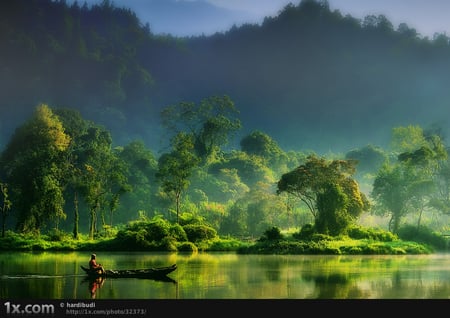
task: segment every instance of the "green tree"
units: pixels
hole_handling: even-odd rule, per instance
[[[316,223],[324,221],[330,211],[345,213],[354,221],[362,212],[369,209],[369,203],[364,194],[359,189],[357,182],[351,177],[355,172],[355,168],[356,162],[352,160],[328,160],[312,155],[308,157],[306,162],[290,172],[283,174],[277,185],[277,194],[285,192],[295,196],[308,207]],[[347,197],[347,204],[340,206],[327,206],[331,201],[325,200],[323,196],[326,191],[333,191],[339,194],[341,190]],[[336,193],[335,197],[339,197]],[[321,203],[318,203],[319,198]]]
[[[129,216],[129,210],[140,211],[148,210],[151,206],[155,204],[153,195],[156,191],[157,184],[155,174],[157,170],[158,162],[151,150],[147,148],[142,141],[132,141],[117,153],[125,165],[125,169],[127,173],[127,178],[130,185],[130,190],[121,197],[122,207],[118,207],[120,213],[124,206],[126,208],[125,212]]]
[[[266,166],[265,161],[262,157],[254,155],[250,155],[242,151],[232,150],[234,151],[224,154],[222,159],[209,165],[209,172],[218,176],[223,169],[235,169],[242,182],[251,187],[255,185],[259,182],[272,183],[275,181],[274,172]]]
[[[17,211],[18,220],[17,227],[21,232],[38,232],[45,226],[47,221],[53,220],[57,228],[59,220],[66,217],[63,207],[64,203],[62,178],[67,168],[66,153],[71,139],[65,132],[62,124],[50,107],[44,104],[38,105],[32,118],[16,130],[2,155],[2,160],[8,183],[11,188],[11,199]]]
[[[394,233],[397,233],[401,220],[408,212],[408,205],[410,197],[408,187],[414,180],[409,170],[399,164],[392,165],[388,163],[385,163],[378,172],[373,185],[373,189],[371,195],[376,202],[373,211],[373,213],[380,215],[390,215],[389,226],[389,230]]]
[[[198,157],[194,153],[194,139],[192,135],[184,133],[179,133],[173,138],[172,143],[173,148],[172,152],[163,154],[158,161],[158,169],[156,176],[160,182],[163,190],[167,194],[172,194],[175,198],[177,221],[179,223],[180,208],[182,193],[188,189],[190,183],[189,179],[193,170],[198,164],[200,162]]]
[[[217,96],[213,96],[201,100],[199,104],[191,102],[180,102],[179,104],[167,106],[161,113],[163,126],[171,133],[176,134],[183,131],[191,134],[194,138],[194,150],[197,156],[204,161],[213,158],[220,151],[221,147],[227,144],[232,134],[242,127],[240,120],[236,117],[239,112],[235,107],[234,102],[226,95],[221,97]]]
[[[128,188],[125,168],[123,163],[112,149],[112,139],[110,133],[106,130],[100,127],[90,127],[85,135],[81,136],[80,141],[81,150],[79,155],[83,168],[81,177],[82,183],[81,193],[89,208],[89,236],[92,240],[97,232],[98,234],[98,217],[100,217],[104,227],[106,224],[104,213],[107,206],[114,211],[116,207],[118,197],[124,193]]]
[[[330,235],[338,235],[344,232],[347,227],[352,223],[352,219],[347,211],[348,206],[349,204],[347,196],[339,185],[330,183],[324,186],[324,191],[318,194],[317,199],[317,208],[320,212],[315,223],[316,229],[318,232]]]
[[[355,160],[358,162],[357,167],[357,173],[376,173],[381,167],[383,163],[387,160],[387,156],[384,151],[380,148],[369,144],[364,147],[352,150],[346,153],[345,159],[351,160]]]
[[[439,175],[441,171],[445,176],[445,163],[448,157],[444,145],[440,136],[434,133],[425,133],[420,126],[409,126],[393,128],[393,140],[391,144],[398,153],[397,161],[392,164],[387,162],[379,171],[374,181],[372,195],[376,202],[374,213],[382,215],[390,215],[389,228],[393,233],[397,233],[402,220],[406,215],[417,214],[417,224],[419,229],[423,213],[428,208],[438,208],[444,202],[438,198],[446,198],[439,195],[445,192],[445,185]]]
[[[397,153],[404,153],[414,151],[423,146],[427,146],[427,141],[424,135],[422,127],[415,125],[411,125],[405,126],[396,127],[392,129],[391,141],[390,145],[392,150]]]
[[[8,189],[8,188],[7,184],[0,182],[0,186],[1,202],[2,202],[0,208],[2,219],[2,237],[5,237],[5,233],[6,219],[11,209],[12,204],[9,198]]]
[[[73,196],[72,200],[74,213],[73,224],[73,228],[72,232],[75,239],[79,238],[79,222],[80,218],[79,211],[79,194],[85,185],[82,179],[82,173],[84,170],[84,164],[81,159],[83,150],[82,147],[82,137],[87,133],[87,129],[94,124],[84,119],[83,119],[79,111],[67,108],[58,108],[53,111],[58,117],[62,123],[66,133],[70,136],[70,142],[67,151],[67,169],[64,177],[65,191],[65,199],[69,196]]]
[[[264,159],[266,165],[276,170],[285,172],[287,168],[287,156],[283,150],[279,146],[270,136],[260,131],[257,130],[242,138],[240,144],[242,151],[250,155],[258,156]]]

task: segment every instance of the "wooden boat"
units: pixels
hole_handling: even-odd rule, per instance
[[[98,271],[94,271],[81,265],[81,267],[89,277],[93,278],[97,277],[118,278],[144,278],[164,280],[168,279],[167,275],[177,269],[177,264],[172,264],[174,265],[163,267],[158,267],[143,269],[134,269],[116,270],[106,269],[104,273],[99,273]]]

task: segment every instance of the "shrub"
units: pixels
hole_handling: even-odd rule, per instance
[[[299,232],[292,235],[293,237],[294,238],[300,240],[310,240],[315,231],[313,224],[307,224],[303,225]]]
[[[260,239],[262,241],[269,240],[279,240],[283,239],[283,236],[279,228],[275,226],[271,228],[270,228],[265,231],[263,235]]]
[[[174,238],[179,242],[188,241],[188,238],[186,233],[182,226],[178,224],[173,224],[169,229],[169,235]]]
[[[359,226],[352,226],[348,229],[348,233],[347,231],[349,237],[355,239],[366,239],[379,241],[386,242],[391,242],[397,240],[398,238],[396,235],[386,230],[373,228],[367,228]]]
[[[154,241],[158,242],[165,238],[165,237],[169,236],[170,231],[169,230],[170,226],[169,222],[159,218],[154,220],[147,223],[145,227],[147,232],[146,240],[150,241]]]
[[[398,232],[398,236],[403,240],[413,241],[418,243],[427,244],[437,249],[442,250],[447,249],[447,242],[445,238],[440,234],[425,226],[421,226],[418,228],[412,225],[405,225],[400,228]]]
[[[217,231],[213,228],[209,226],[201,224],[188,224],[184,226],[183,227],[189,241],[194,242],[200,241],[203,240],[210,240],[218,237],[217,235]]]
[[[187,252],[198,252],[198,249],[196,245],[191,242],[180,242],[177,247],[178,251]]]
[[[67,240],[68,236],[64,231],[57,229],[51,229],[47,234],[48,240],[51,241],[55,242],[59,242]]]

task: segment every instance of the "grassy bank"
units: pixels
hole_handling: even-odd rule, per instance
[[[334,238],[324,237],[311,240],[299,240],[292,237],[286,237],[274,239],[263,238],[253,241],[242,241],[231,238],[217,238],[191,242],[187,241],[179,242],[171,238],[165,238],[160,243],[152,242],[131,245],[127,242],[121,241],[117,237],[101,238],[90,240],[82,235],[78,239],[74,239],[69,235],[64,235],[56,239],[45,235],[35,236],[18,234],[13,232],[7,232],[6,236],[0,239],[1,250],[18,251],[129,251],[165,251],[169,252],[186,251],[196,252],[201,251],[209,252],[218,251],[234,251],[240,254],[329,254],[337,255],[350,254],[390,254],[394,255],[403,254],[426,254],[433,253],[434,249],[424,244],[410,241],[395,240],[386,242],[370,239],[353,239],[348,237]]]

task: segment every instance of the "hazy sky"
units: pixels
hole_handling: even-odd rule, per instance
[[[163,33],[178,36],[201,35],[207,35],[228,30],[233,25],[239,25],[243,23],[260,23],[265,16],[274,16],[289,3],[298,4],[301,0],[110,0],[115,6],[129,8],[134,11],[143,23],[148,22],[152,32],[158,34]],[[450,1],[446,0],[328,0],[331,10],[338,10],[344,15],[349,14],[356,18],[362,18],[370,14],[383,14],[393,23],[395,30],[399,23],[406,22],[410,28],[415,28],[417,32],[423,36],[433,37],[434,32],[450,34]],[[99,3],[103,0],[78,0],[79,5],[85,2],[88,4]]]

